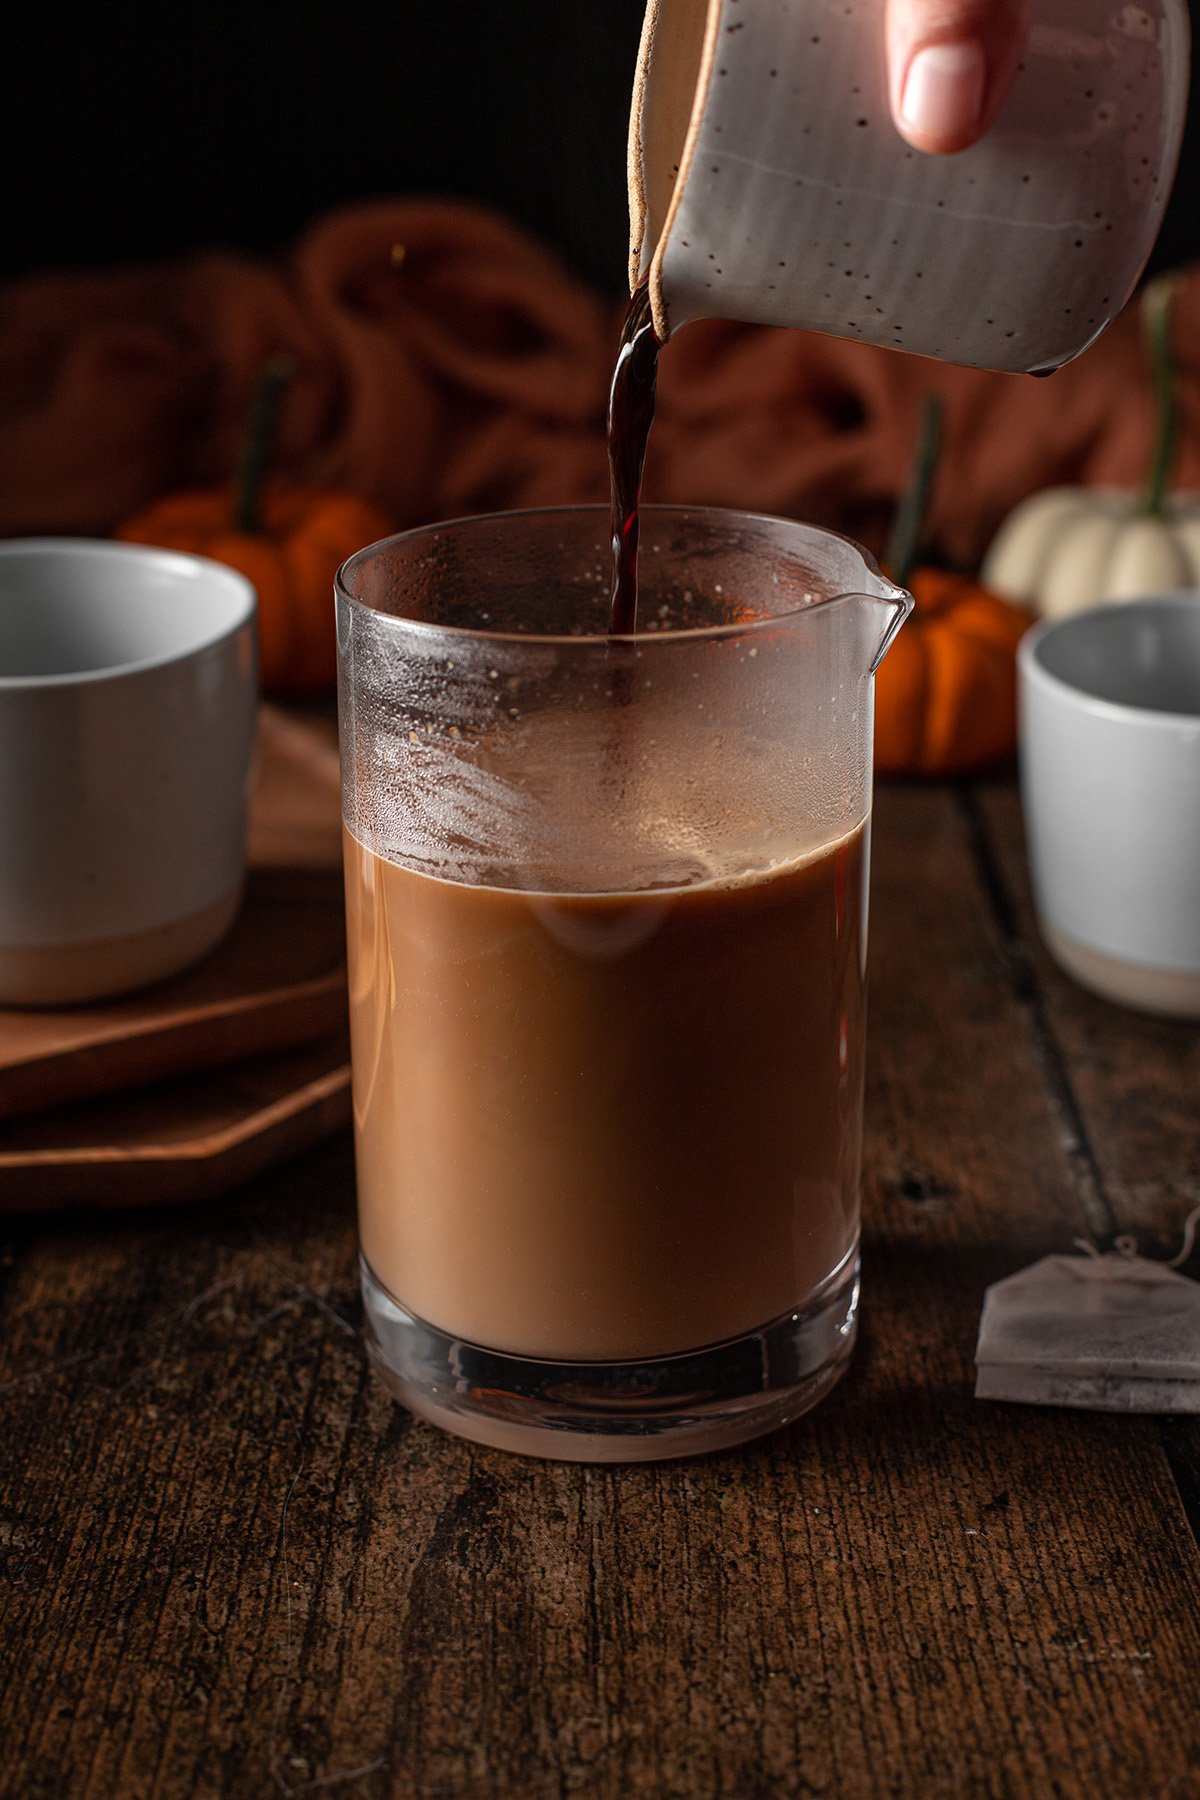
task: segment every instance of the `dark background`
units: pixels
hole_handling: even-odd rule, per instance
[[[576,271],[615,293],[624,281],[626,224],[624,145],[630,89],[644,0],[389,0],[249,0],[192,7],[27,0],[19,25],[9,27],[8,75],[0,133],[8,192],[0,241],[0,276],[60,267],[103,266],[217,245],[265,253],[285,246],[310,219],[346,200],[401,194],[460,194],[499,207],[561,251]],[[1152,267],[1200,258],[1200,94],[1194,93],[1181,173]],[[1200,19],[1200,0],[1191,0],[1194,30]]]

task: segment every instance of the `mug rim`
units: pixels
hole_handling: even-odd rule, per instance
[[[1046,642],[1060,632],[1084,628],[1095,620],[1140,613],[1150,606],[1173,612],[1193,608],[1200,614],[1200,590],[1181,588],[1158,592],[1118,602],[1101,602],[1061,618],[1043,618],[1023,635],[1018,646],[1018,668],[1022,683],[1039,687],[1098,718],[1129,723],[1136,722],[1164,730],[1191,732],[1200,724],[1200,703],[1194,711],[1182,712],[1108,699],[1047,669],[1039,653]]]
[[[848,535],[798,519],[737,508],[657,502],[640,506],[642,522],[667,515],[715,520],[750,521],[833,540],[855,553],[875,587],[868,592],[850,588],[763,618],[721,624],[618,634],[601,632],[578,634],[518,632],[448,624],[383,611],[349,589],[346,578],[352,566],[391,548],[438,533],[524,519],[538,519],[593,514],[609,537],[610,507],[597,501],[549,506],[505,509],[429,522],[394,533],[354,552],[336,571],[333,585],[338,599],[373,616],[397,631],[443,636],[471,642],[566,648],[576,652],[605,644],[635,646],[641,652],[684,642],[725,639],[768,631],[852,599],[876,599],[897,609],[873,662],[876,668],[915,605],[911,595],[884,575],[872,553]]]
[[[232,639],[257,617],[258,593],[248,578],[227,564],[198,553],[119,541],[60,535],[11,538],[0,542],[0,568],[6,558],[41,557],[48,566],[67,560],[107,559],[145,568],[155,562],[169,572],[187,570],[226,588],[235,613],[228,623],[194,637],[182,647],[131,660],[58,673],[11,675],[0,672],[0,694],[95,685],[182,664]]]

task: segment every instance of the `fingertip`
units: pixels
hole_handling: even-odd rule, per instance
[[[914,149],[928,155],[952,155],[968,149],[978,142],[983,133],[982,127],[957,134],[938,134],[925,133],[909,128],[902,121],[897,121],[897,128],[902,139]]]
[[[988,70],[984,47],[975,39],[957,43],[928,43],[917,47],[910,56],[902,77],[895,121],[902,136],[915,148],[933,154],[950,154],[969,147],[981,135]]]

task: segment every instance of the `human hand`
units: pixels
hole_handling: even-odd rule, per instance
[[[889,100],[895,125],[908,142],[921,151],[947,153],[967,148],[987,130],[1009,91],[1026,45],[1030,24],[1031,0],[886,0],[886,46]]]

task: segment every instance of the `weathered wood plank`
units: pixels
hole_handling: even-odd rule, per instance
[[[1192,1800],[1200,1757],[1198,1557],[1156,1423],[975,1403],[970,1359],[984,1285],[1083,1229],[1078,1156],[1063,1134],[1063,1096],[1078,1092],[1049,1004],[1014,985],[1012,948],[978,866],[973,821],[950,790],[889,787],[880,797],[876,841],[864,1340],[851,1376],[809,1421],[749,1449],[689,1464],[590,1470],[514,1460],[439,1436],[381,1398],[344,1323],[355,1315],[351,1158],[343,1142],[258,1182],[221,1208],[159,1218],[59,1221],[10,1233],[0,1350],[0,1508],[6,1629],[0,1636],[0,1792],[49,1800],[181,1800],[317,1792],[396,1800],[417,1796],[598,1797],[976,1796]]]
[[[1029,882],[1018,794],[1013,783],[984,784],[963,801],[1005,943],[1015,984],[1034,991],[1041,1027],[1053,1044],[1058,1083],[1066,1092],[1065,1112],[1082,1189],[1092,1200],[1089,1212],[1097,1240],[1103,1246],[1119,1233],[1132,1236],[1146,1255],[1171,1256],[1179,1251],[1184,1220],[1200,1202],[1200,1025],[1139,1015],[1090,994],[1059,970],[1046,950],[1038,931]],[[1159,1424],[1160,1435],[1195,1536],[1200,1543],[1200,1421],[1182,1419]],[[1200,1274],[1200,1257],[1193,1257],[1188,1272]]]
[[[1200,1199],[1200,1025],[1138,1015],[1086,992],[1058,969],[1045,949],[1036,925],[1028,879],[1018,795],[1013,783],[982,784],[967,803],[984,861],[990,861],[1000,907],[1007,912],[1010,967],[1027,970],[1036,986],[1043,1015],[1069,1074],[1081,1149],[1111,1216],[1113,1230],[1136,1233],[1152,1254],[1174,1253],[1179,1247],[1182,1221]]]

